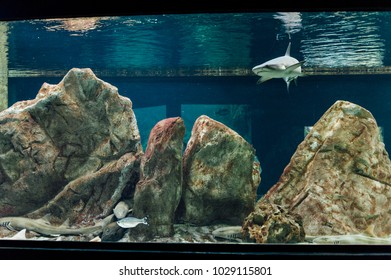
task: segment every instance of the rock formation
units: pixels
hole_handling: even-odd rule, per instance
[[[257,204],[256,208],[262,208],[265,203],[275,203],[302,217],[306,235],[328,235],[358,233],[363,232],[369,227],[373,229],[372,234],[380,237],[391,234],[391,163],[384,145],[380,140],[379,129],[371,113],[360,106],[344,101],[337,101],[321,118],[314,126],[303,142],[298,147],[279,180]]]
[[[137,185],[134,200],[133,215],[140,218],[148,216],[148,227],[139,227],[148,232],[145,234],[151,238],[155,236],[165,237],[173,235],[174,229],[173,227],[175,212],[180,200],[182,189],[182,159],[183,141],[185,130],[184,122],[180,117],[161,120],[155,125],[150,134],[146,151],[141,162],[141,178]],[[132,229],[130,233],[139,232],[135,229]]]
[[[243,220],[254,208],[257,188],[260,182],[260,169],[259,162],[255,161],[255,149],[237,133],[224,125],[206,116],[200,116],[196,121],[193,127],[191,136],[183,156],[183,190],[182,201],[179,214],[184,221],[198,225],[205,225],[220,222],[226,222],[232,224],[242,224]]]
[[[270,203],[263,203],[258,205],[255,209],[245,220],[242,229],[245,234],[247,239],[259,243],[296,243],[303,242],[305,237],[304,229],[302,223],[302,218],[298,215],[289,212],[285,209],[278,205]]]
[[[137,182],[139,178],[139,173],[140,155],[136,156],[131,153],[127,153],[119,159],[109,162],[97,171],[88,173],[70,182],[52,199],[38,209],[26,215],[29,217],[41,217],[48,213],[52,215],[52,222],[62,223],[67,217],[71,223],[84,223],[98,217],[110,215],[115,204],[122,197],[132,197]]]
[[[0,113],[0,216],[23,215],[33,211],[35,216],[49,212],[61,220],[67,218],[75,220],[81,216],[96,215],[105,212],[109,212],[124,192],[130,193],[138,179],[138,169],[141,150],[140,139],[131,101],[119,95],[117,88],[97,78],[90,69],[71,69],[58,85],[43,84],[36,98],[32,100],[19,102]]]

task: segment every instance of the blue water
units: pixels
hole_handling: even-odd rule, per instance
[[[10,76],[9,81],[9,103],[34,98],[43,82],[58,83],[62,75],[52,75],[48,71],[66,71],[73,67],[88,67],[106,74],[100,77],[119,88],[119,93],[129,97],[133,102],[144,147],[150,130],[156,122],[166,117],[181,116],[185,119],[187,141],[194,121],[200,114],[206,114],[236,130],[254,146],[262,168],[260,194],[275,184],[303,137],[305,126],[312,126],[334,102],[341,99],[357,103],[372,112],[379,125],[383,127],[383,135],[386,148],[391,147],[390,99],[391,78],[387,75],[325,76],[310,76],[299,78],[297,85],[292,83],[288,94],[284,80],[279,79],[256,85],[258,77],[254,75],[232,76],[198,76],[188,75],[195,69],[249,69],[267,60],[284,54],[288,43],[292,42],[291,56],[305,61],[304,67],[374,67],[390,66],[391,13],[382,12],[374,13],[340,12],[336,13],[287,13],[229,14],[157,15],[91,19],[82,21],[62,20],[42,20],[9,22],[8,52]],[[182,77],[132,76],[137,70],[149,72],[169,69],[182,70],[187,74]],[[38,77],[19,77],[18,73],[39,73]],[[125,72],[130,75],[116,75]]]

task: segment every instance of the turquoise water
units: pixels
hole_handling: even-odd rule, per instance
[[[157,68],[164,69],[219,67],[224,68],[248,68],[284,53],[289,39],[292,41],[292,52],[298,60],[305,60],[305,66],[318,67],[371,66],[391,65],[390,58],[386,54],[391,37],[388,31],[391,22],[391,12],[305,12],[303,13],[256,13],[220,14],[159,15],[73,19],[60,19],[19,21],[10,23],[9,40],[9,69],[14,70],[62,70],[74,67],[89,67],[93,69],[129,70],[136,69],[153,70]]]
[[[391,65],[390,52],[391,35],[388,31],[391,25],[391,12],[305,12],[301,13],[267,13],[160,15],[72,19],[33,20],[8,22],[9,105],[21,100],[34,98],[43,82],[58,83],[71,67],[89,67],[102,79],[118,87],[119,93],[129,97],[133,102],[144,147],[151,128],[161,119],[173,116],[181,116],[185,121],[187,142],[194,120],[203,113],[224,123],[238,132],[255,147],[263,171],[259,194],[266,192],[278,179],[298,145],[303,139],[304,127],[313,125],[334,102],[341,99],[356,103],[371,111],[382,128],[386,148],[391,147],[390,100],[388,92],[391,85],[390,75],[356,75],[308,76],[299,78],[297,85],[292,83],[288,94],[284,80],[275,79],[260,85],[256,84],[258,77],[251,73],[251,68],[270,59],[283,55],[289,42],[292,44],[291,55],[304,63],[303,69],[326,69],[386,67]]]

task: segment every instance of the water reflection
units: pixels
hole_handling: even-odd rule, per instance
[[[88,18],[75,18],[57,19],[53,19],[43,20],[48,24],[44,27],[48,31],[56,31],[65,30],[69,32],[71,36],[82,36],[86,32],[97,29],[100,25],[100,21],[109,18],[93,17]]]
[[[183,24],[181,29],[183,36],[179,50],[180,60],[180,65],[185,66],[192,65],[196,67],[204,66],[205,67],[224,67],[250,65],[251,37],[250,31],[251,27],[250,22],[246,16],[242,14],[223,14],[219,15],[191,15],[187,17]]]
[[[388,35],[384,32],[389,24],[390,12],[324,12],[320,13],[310,12],[280,12],[272,13],[161,15],[118,17],[39,20],[10,22],[8,66],[12,73],[25,69],[27,74],[30,70],[45,71],[65,71],[72,67],[89,67],[95,70],[103,69],[148,70],[159,72],[159,69],[189,69],[189,73],[199,68],[209,68],[217,70],[224,69],[250,69],[261,62],[282,54],[286,47],[288,41],[292,41],[292,55],[305,62],[305,67],[352,67],[359,66],[370,67],[387,65],[388,60],[385,56],[385,39]]]
[[[165,26],[170,24],[170,19],[166,16],[135,16],[133,17],[125,17],[113,18],[113,23],[109,30],[104,34],[106,38],[103,40],[107,42],[107,49],[104,54],[106,65],[113,65],[114,68],[152,68],[161,67],[164,65],[170,65],[172,56],[171,43],[177,39]],[[174,24],[172,28],[177,27]]]
[[[384,52],[385,44],[380,35],[379,24],[380,20],[377,13],[359,12],[339,12],[337,13],[307,13],[304,18],[303,26],[304,25],[301,43],[301,51],[307,66],[316,67],[345,67],[364,66],[368,67],[383,66]]]
[[[297,12],[279,12],[275,14],[274,13],[273,18],[281,21],[282,23],[282,28],[281,32],[277,33],[276,39],[279,40],[284,37],[284,33],[288,35],[289,39],[291,39],[291,34],[293,34],[301,31],[302,27],[302,22],[301,13]]]

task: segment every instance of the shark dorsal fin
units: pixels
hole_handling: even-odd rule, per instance
[[[51,214],[46,214],[46,215],[36,220],[37,221],[45,224],[50,225],[50,221],[49,223],[51,216]]]
[[[288,56],[290,56],[290,52],[291,42],[289,42],[285,55]]]
[[[373,224],[370,225],[366,228],[364,233],[368,236],[373,237],[377,237],[375,233],[374,232],[375,225]]]
[[[69,218],[68,218],[61,224],[60,228],[69,228],[70,224],[69,226]]]

